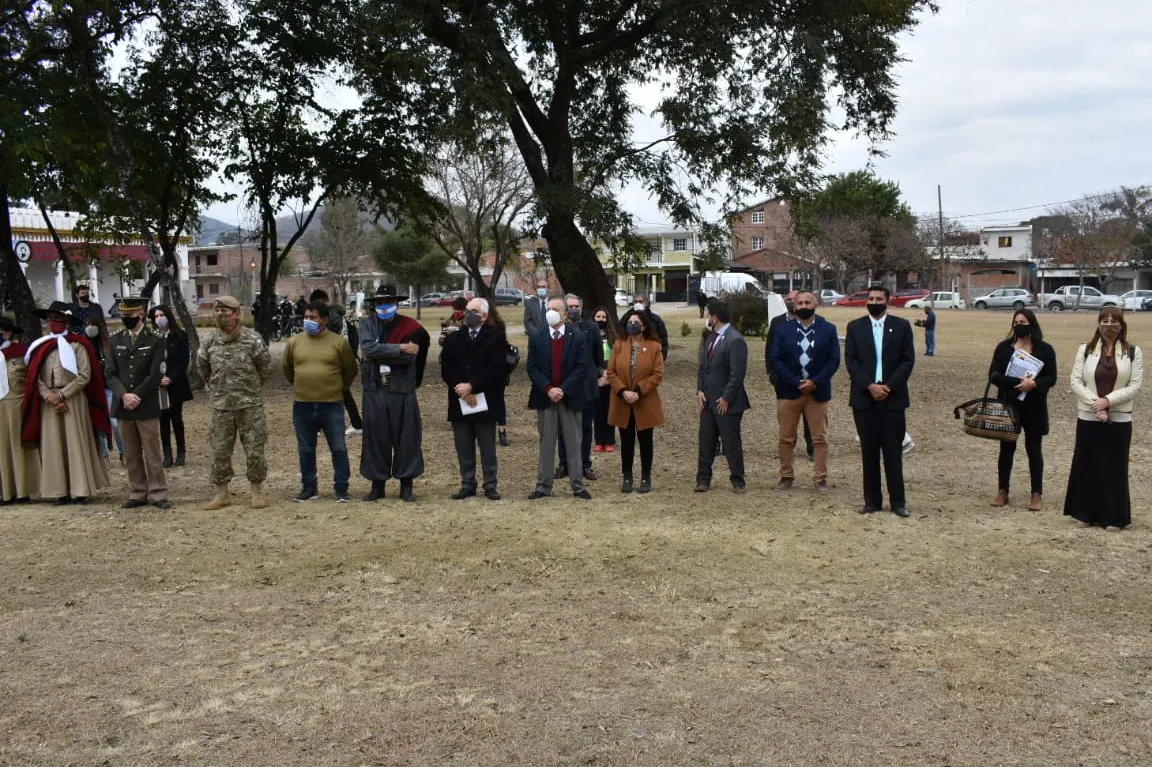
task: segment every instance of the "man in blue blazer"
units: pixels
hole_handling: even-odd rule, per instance
[[[798,425],[803,415],[810,425],[814,450],[814,467],[813,480],[817,493],[827,493],[828,443],[827,439],[828,409],[832,394],[832,379],[840,364],[840,348],[836,326],[816,314],[817,298],[812,292],[800,291],[794,298],[795,321],[780,324],[775,332],[770,353],[770,361],[775,381],[779,435],[780,480],[777,488],[783,490],[791,488],[795,482],[794,456]]]
[[[552,299],[545,316],[547,326],[530,337],[526,368],[532,385],[528,406],[537,412],[540,438],[537,485],[529,498],[534,500],[552,495],[554,459],[558,433],[565,443],[568,459],[577,465],[568,469],[574,497],[590,499],[592,495],[586,490],[580,460],[582,413],[586,403],[589,356],[585,334],[565,322],[565,302],[560,299]]]

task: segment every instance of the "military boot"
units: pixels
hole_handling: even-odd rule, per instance
[[[217,510],[231,505],[232,501],[228,489],[228,485],[216,485],[216,494],[212,500],[203,507],[206,510]]]
[[[268,507],[268,503],[263,496],[263,483],[255,482],[251,482],[251,497],[249,506],[253,509],[263,509]]]

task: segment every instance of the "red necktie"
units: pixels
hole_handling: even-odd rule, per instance
[[[707,355],[708,359],[711,359],[714,350],[721,336],[717,332],[714,337],[707,351]]]

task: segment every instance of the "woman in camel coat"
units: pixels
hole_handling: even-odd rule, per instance
[[[639,441],[641,460],[641,481],[638,491],[645,494],[651,490],[651,471],[653,460],[653,429],[664,425],[664,413],[658,389],[665,373],[660,341],[646,313],[635,312],[628,315],[625,320],[626,336],[615,342],[606,374],[613,394],[609,404],[608,423],[620,429],[622,471],[623,475],[622,492],[629,493],[633,491],[633,467],[635,444]]]

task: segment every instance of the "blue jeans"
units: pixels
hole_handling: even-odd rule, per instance
[[[926,346],[926,356],[934,356],[935,348],[935,330],[926,330],[925,336]]]
[[[335,492],[347,492],[350,478],[350,466],[345,439],[344,404],[342,400],[335,402],[293,402],[293,423],[297,442],[302,488],[317,490],[317,469],[316,452],[319,430],[324,432],[332,457]]]

